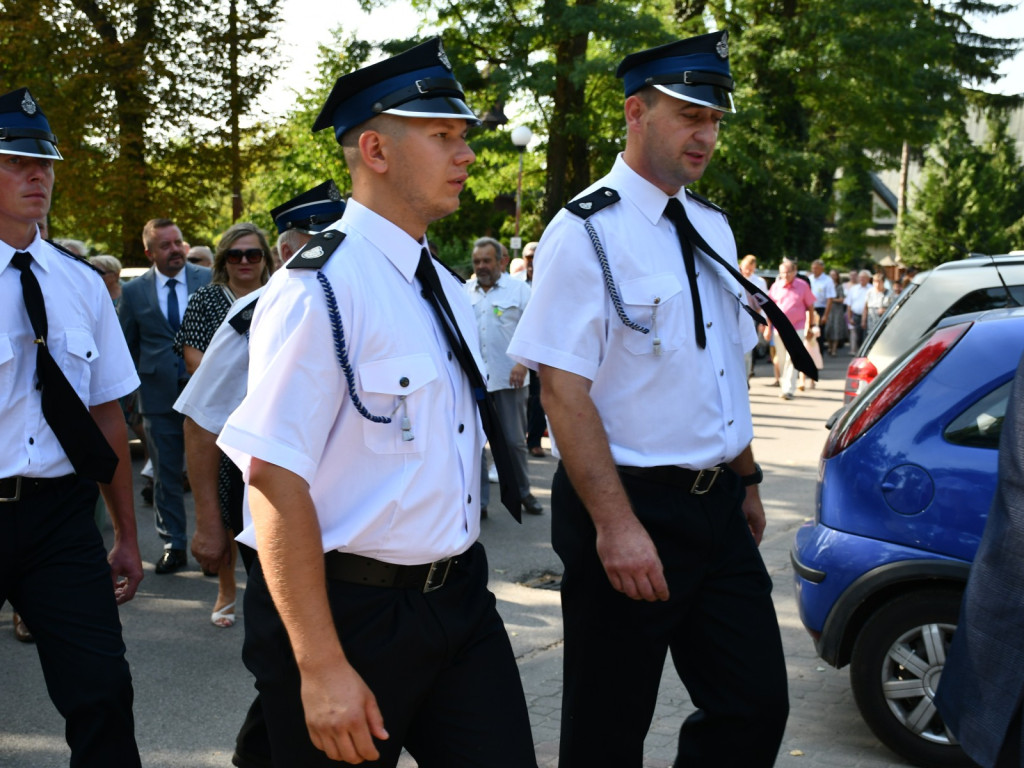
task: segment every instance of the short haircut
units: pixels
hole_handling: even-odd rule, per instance
[[[740,263],[740,267],[744,267],[751,263],[757,264],[757,257],[752,254],[747,254],[749,255],[744,256]]]
[[[175,222],[169,219],[163,218],[156,218],[148,221],[144,226],[142,237],[144,248],[148,251],[152,240],[156,230],[172,226],[176,226]]]
[[[90,264],[106,272],[111,272],[117,274],[122,270],[122,263],[115,257],[111,255],[96,255],[88,259]]]
[[[474,241],[473,246],[473,250],[487,246],[491,247],[494,251],[496,261],[500,263],[502,259],[503,250],[502,245],[499,241],[491,237],[481,237]]]

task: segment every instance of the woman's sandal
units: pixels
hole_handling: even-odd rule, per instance
[[[229,628],[233,626],[235,622],[235,615],[234,611],[235,603],[234,601],[219,610],[215,611],[211,614],[211,623],[215,626],[222,628]]]

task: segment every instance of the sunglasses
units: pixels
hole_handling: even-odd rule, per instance
[[[226,262],[233,264],[240,264],[243,258],[249,263],[258,263],[263,259],[264,255],[263,251],[258,248],[250,248],[248,249],[230,249],[225,252]]]
[[[201,257],[192,257],[188,258],[189,263],[198,264],[202,264],[205,260]]]

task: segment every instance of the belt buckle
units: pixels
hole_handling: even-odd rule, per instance
[[[721,471],[721,466],[716,466],[710,469],[703,469],[698,472],[689,492],[694,495],[703,495],[707,493],[711,490]]]
[[[14,484],[14,488],[13,495],[7,496],[0,496],[0,503],[9,502],[15,502],[20,501],[22,486],[22,476],[16,476],[12,478],[7,478],[1,483],[0,488],[6,489],[8,482],[13,480]]]
[[[452,558],[446,558],[445,560],[437,561],[431,563],[422,590],[424,594],[434,591],[444,585],[452,563]]]

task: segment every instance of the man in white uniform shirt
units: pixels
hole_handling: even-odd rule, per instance
[[[561,594],[565,635],[560,768],[640,768],[667,651],[698,709],[682,726],[676,766],[772,766],[788,714],[787,675],[768,575],[757,548],[766,524],[758,489],[761,473],[751,451],[752,429],[743,354],[757,342],[744,287],[757,297],[760,288],[737,280],[735,242],[724,214],[683,189],[701,177],[710,159],[724,113],[733,111],[726,33],[720,31],[627,56],[617,74],[625,80],[626,148],[609,174],[555,215],[537,249],[533,296],[510,346],[510,356],[540,370],[544,406],[560,461],[552,487],[552,540],[564,566]]]
[[[333,128],[352,176],[353,192],[341,221],[312,239],[268,285],[259,302],[250,335],[250,371],[247,397],[228,421],[218,443],[246,475],[248,506],[240,541],[259,549],[245,595],[245,659],[262,697],[275,766],[335,766],[337,761],[395,766],[404,746],[422,766],[535,767],[526,703],[510,644],[487,584],[486,556],[479,542],[479,479],[482,444],[478,342],[471,308],[458,281],[428,256],[426,226],[456,210],[474,155],[466,142],[467,127],[479,123],[467,105],[438,38],[339,79],[312,129]]]
[[[45,116],[26,88],[0,97],[0,305],[0,400],[5,436],[0,443],[0,607],[8,599],[33,633],[50,697],[66,722],[65,734],[73,766],[140,766],[132,713],[133,689],[117,606],[133,598],[143,575],[137,542],[126,426],[118,399],[132,392],[139,382],[103,280],[87,262],[41,238],[37,224],[48,214],[54,181],[54,161],[63,159]],[[94,518],[99,485],[114,526],[114,543],[108,555]]]
[[[511,359],[507,353],[508,345],[530,297],[530,288],[527,283],[513,278],[502,270],[500,256],[501,244],[492,238],[479,238],[474,244],[472,259],[475,277],[465,284],[475,313],[486,372],[487,388],[493,398],[502,425],[505,442],[511,453],[524,508],[529,514],[542,514],[543,508],[529,490],[526,436],[526,406],[529,374],[526,366]],[[489,485],[486,474],[482,472],[481,487],[481,514],[485,517],[489,499]]]

